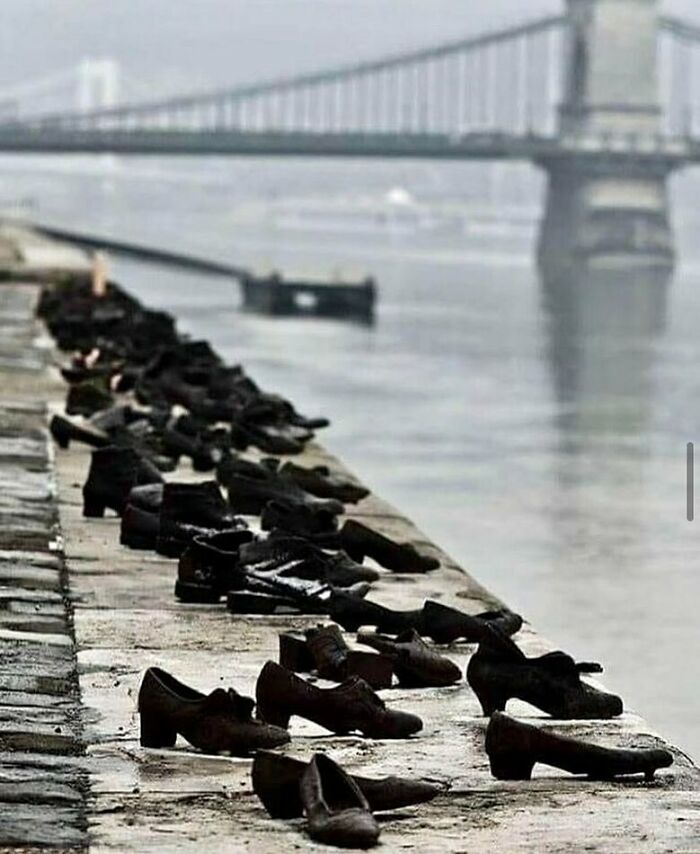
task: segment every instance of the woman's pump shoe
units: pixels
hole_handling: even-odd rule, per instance
[[[251,718],[254,702],[251,698],[242,696],[232,689],[226,690],[219,688],[207,695],[188,687],[160,668],[152,667],[146,671],[139,692],[138,700],[141,728],[141,746],[153,748],[174,747],[178,733],[191,744],[206,753],[244,756],[259,748],[272,748],[286,743],[291,739],[284,729]]]
[[[307,821],[307,833],[313,840],[338,847],[358,849],[367,849],[377,844],[380,833],[379,825],[372,814],[367,800],[355,781],[338,765],[326,755],[315,754],[303,772],[299,784],[300,798]]]
[[[533,766],[538,763],[564,770],[575,775],[582,775],[594,780],[612,780],[622,776],[643,775],[648,782],[652,780],[657,769],[670,766],[673,762],[673,755],[665,749],[631,749],[609,748],[552,733],[544,729],[520,722],[500,712],[494,712],[487,728],[485,745],[493,777],[504,780],[527,780],[531,778]]]
[[[267,661],[259,676],[256,687],[256,699],[259,717],[263,720],[286,728],[291,716],[298,715],[316,723],[337,734],[347,734],[358,730],[367,738],[407,738],[422,729],[422,720],[414,714],[388,709],[367,683],[354,676],[335,688],[321,689],[304,680],[272,661]]]
[[[467,680],[479,699],[484,715],[490,715],[496,711],[504,711],[509,698],[518,698],[559,719],[606,719],[618,716],[623,712],[623,702],[618,696],[601,691],[582,681],[579,674],[602,671],[600,665],[589,663],[578,664],[568,655],[559,651],[532,658],[526,657],[513,641],[495,629],[491,628],[468,663]]]
[[[358,633],[357,642],[372,647],[393,662],[393,669],[401,686],[410,688],[441,687],[451,685],[461,680],[461,671],[456,664],[438,653],[426,644],[415,629],[410,629],[394,639],[375,633]]]
[[[471,615],[438,602],[426,600],[423,607],[423,621],[420,632],[437,643],[446,644],[459,640],[478,644],[490,626],[508,635],[516,633],[522,626],[522,618],[517,614],[506,610],[483,612],[476,615]]]
[[[252,769],[253,788],[270,816],[277,819],[292,819],[301,817],[303,813],[299,790],[299,782],[308,763],[298,759],[265,750],[256,751]],[[391,811],[430,801],[442,791],[439,787],[424,781],[392,776],[380,779],[367,778],[353,775],[353,779],[367,799],[372,812]]]
[[[393,661],[389,656],[353,650],[348,647],[337,625],[328,625],[306,630],[304,638],[287,632],[279,634],[280,665],[293,672],[317,672],[320,677],[332,681],[341,682],[352,676],[358,676],[375,689],[387,688],[391,686],[393,673]],[[462,676],[458,669],[458,676]]]

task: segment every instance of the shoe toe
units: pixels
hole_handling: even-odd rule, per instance
[[[406,738],[420,731],[423,727],[422,719],[418,716],[410,713],[399,711],[393,711],[389,713],[390,723],[388,728],[389,732],[386,737],[401,738]]]
[[[376,845],[380,834],[380,828],[375,818],[370,812],[359,809],[349,809],[328,817],[316,828],[313,834],[317,840],[337,847],[365,849]]]

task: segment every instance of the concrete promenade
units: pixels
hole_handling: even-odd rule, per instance
[[[233,618],[223,606],[182,606],[173,597],[176,562],[120,547],[118,519],[84,520],[80,493],[89,465],[89,450],[74,444],[69,451],[53,450],[46,429],[48,413],[61,408],[66,389],[51,361],[58,359],[32,315],[39,286],[22,282],[53,269],[69,269],[86,264],[80,253],[20,231],[0,231],[0,257],[13,279],[0,285],[0,639],[3,654],[0,666],[0,851],[16,846],[119,851],[275,852],[324,849],[304,836],[302,823],[270,820],[250,788],[250,760],[203,756],[179,741],[175,750],[151,751],[139,747],[136,697],[143,669],[156,663],[201,691],[229,685],[252,696],[258,671],[268,658],[277,659],[277,632],[316,624],[318,617]],[[381,693],[387,704],[422,716],[424,731],[408,741],[379,741],[333,736],[298,718],[292,719],[289,755],[303,757],[324,749],[353,772],[381,776],[390,773],[419,776],[445,784],[446,791],[433,802],[382,818],[381,850],[435,852],[700,852],[700,771],[674,747],[675,765],[658,773],[655,782],[591,783],[538,766],[532,781],[505,783],[492,779],[483,745],[486,722],[467,683],[444,689],[390,689]],[[395,608],[418,607],[428,596],[475,613],[500,603],[391,505],[372,495],[350,511],[392,536],[412,541],[440,556],[442,568],[425,576],[384,574],[369,597]],[[512,702],[507,709],[555,730],[611,746],[668,745],[631,711],[609,722],[552,722],[524,704]],[[555,648],[526,624],[516,640],[529,655]],[[316,444],[295,461],[343,467]],[[455,645],[447,654],[464,669],[473,646]],[[179,480],[202,479],[186,467],[167,477]]]

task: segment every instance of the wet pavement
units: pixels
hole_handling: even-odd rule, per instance
[[[120,547],[117,517],[85,520],[82,515],[81,489],[89,463],[89,451],[77,445],[55,451],[47,442],[47,409],[60,408],[65,391],[56,371],[46,366],[54,355],[31,316],[37,288],[29,285],[0,285],[0,515],[0,661],[0,846],[47,846],[117,851],[274,851],[323,849],[303,836],[303,823],[270,820],[250,788],[250,760],[203,756],[180,741],[173,751],[144,750],[139,746],[136,695],[144,668],[157,663],[187,683],[206,691],[223,684],[252,695],[257,674],[266,660],[277,657],[277,632],[314,625],[318,617],[233,618],[223,606],[184,606],[173,598],[176,562]],[[433,802],[382,818],[382,850],[543,852],[596,851],[700,851],[700,774],[688,758],[674,748],[675,765],[658,773],[654,783],[594,783],[570,778],[538,765],[532,781],[507,783],[492,779],[483,747],[485,724],[472,691],[465,682],[450,688],[382,691],[385,702],[423,717],[423,732],[402,742],[336,736],[295,717],[291,722],[292,741],[283,751],[302,758],[324,749],[354,773],[416,775],[444,784],[446,791]],[[370,597],[393,608],[412,608],[431,597],[475,613],[500,603],[396,509],[372,496],[350,511],[389,534],[418,544],[441,557],[441,569],[424,576],[383,573]],[[608,722],[551,722],[525,704],[514,702],[507,709],[556,730],[612,746],[664,744],[633,712]],[[555,648],[526,625],[516,639],[529,655]],[[344,468],[321,447],[315,445],[295,461]],[[457,643],[447,653],[463,670],[474,647]],[[169,478],[202,479],[185,466]],[[41,248],[42,265],[55,265],[49,246]]]

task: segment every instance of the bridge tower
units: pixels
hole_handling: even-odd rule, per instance
[[[547,198],[539,245],[539,263],[545,278],[556,279],[567,276],[571,269],[613,270],[620,269],[669,271],[673,268],[674,254],[666,187],[670,167],[662,155],[642,162],[635,159],[629,148],[654,148],[662,131],[657,62],[658,0],[567,0],[569,24],[564,61],[565,78],[563,98],[559,112],[559,134],[563,143],[570,141],[577,152],[541,161],[548,174]],[[615,156],[615,141],[623,144],[625,156]],[[606,153],[596,153],[596,147],[606,148]]]

